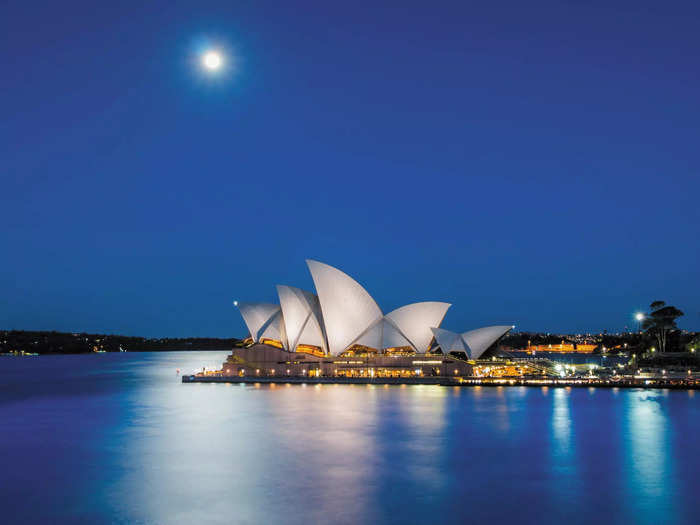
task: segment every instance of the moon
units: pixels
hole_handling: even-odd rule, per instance
[[[223,59],[220,53],[212,50],[205,53],[202,57],[202,63],[205,68],[211,71],[215,71],[221,68],[223,61]]]

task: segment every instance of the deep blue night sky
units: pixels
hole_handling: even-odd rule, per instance
[[[398,2],[378,8],[378,2],[53,2],[4,2],[0,9],[0,291],[0,328],[78,330],[153,336],[242,336],[246,332],[231,301],[275,300],[275,283],[313,287],[303,259],[314,258],[339,267],[363,283],[385,311],[421,299],[453,302],[442,326],[460,331],[491,323],[515,323],[518,329],[546,331],[618,330],[631,325],[633,312],[660,298],[686,311],[681,327],[700,330],[700,68],[700,5],[696,2]],[[197,62],[207,45],[225,50],[227,65],[220,75],[205,74]]]

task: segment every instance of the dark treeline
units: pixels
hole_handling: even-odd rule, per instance
[[[0,353],[19,352],[45,354],[61,354],[84,353],[100,351],[117,352],[123,350],[132,352],[145,351],[193,350],[229,350],[235,345],[240,343],[239,339],[203,338],[148,338],[117,335],[78,333],[67,333],[51,331],[0,331]]]

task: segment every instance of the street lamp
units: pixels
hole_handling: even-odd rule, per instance
[[[643,313],[639,312],[635,314],[635,320],[637,321],[638,325],[638,332],[641,331],[641,322],[645,319],[645,315]]]

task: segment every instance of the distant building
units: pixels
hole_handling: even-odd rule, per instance
[[[559,344],[531,345],[527,345],[529,346],[523,350],[529,353],[542,352],[575,353],[582,353],[586,354],[593,353],[598,346],[595,344],[578,344],[576,343],[572,344],[563,342]]]

